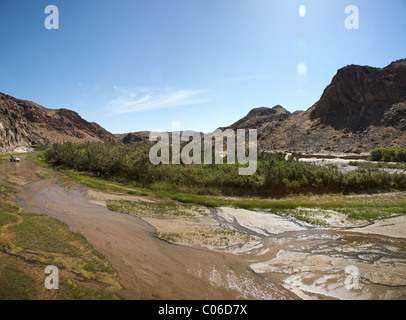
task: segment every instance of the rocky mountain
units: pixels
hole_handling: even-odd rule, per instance
[[[324,91],[319,101],[309,110],[311,119],[315,120],[319,119],[323,124],[329,125],[336,129],[343,129],[348,128],[352,133],[366,128],[371,125],[378,126],[385,124],[382,120],[387,112],[394,114],[396,110],[390,110],[398,104],[406,102],[406,59],[392,63],[387,67],[382,69],[363,66],[351,65],[338,70],[331,83]]]
[[[72,141],[73,142],[96,141],[105,141],[118,140],[115,136],[96,123],[89,122],[80,117],[78,113],[65,109],[49,109],[30,101],[17,99],[8,95],[0,93],[0,153],[13,152],[17,149],[22,151],[27,150],[33,145],[47,143]]]
[[[339,70],[316,103],[306,111],[298,111],[291,113],[279,105],[272,108],[262,107],[251,110],[247,115],[230,126],[221,128],[244,129],[254,128],[258,130],[258,139],[259,149],[269,151],[298,152],[311,154],[364,153],[379,147],[406,147],[406,59],[393,62],[385,68],[377,68],[366,66],[350,65]],[[89,141],[120,141],[124,143],[149,143],[149,131],[113,135],[95,123],[90,123],[83,119],[75,112],[65,109],[49,109],[32,102],[18,99],[0,93],[0,152],[9,152],[19,148],[26,148],[35,144],[70,141],[80,142]]]
[[[273,108],[257,108],[250,111],[248,115],[227,128],[242,129],[254,128],[258,130],[259,149],[271,151],[287,151],[307,153],[366,153],[375,148],[382,147],[406,147],[406,59],[393,62],[385,68],[376,68],[365,66],[350,65],[339,70],[316,103],[305,112],[298,111],[292,114],[279,105]]]
[[[247,116],[234,123],[231,127],[240,128],[247,128],[258,127],[263,124],[268,122],[277,121],[282,121],[288,118],[291,114],[291,113],[278,104],[276,107],[270,108],[264,107],[256,108],[250,111]]]

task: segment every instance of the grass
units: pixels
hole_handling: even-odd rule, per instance
[[[34,162],[37,165],[44,168],[52,168],[52,166],[45,161],[45,157],[44,155],[45,151],[44,150],[34,153],[30,153],[29,156],[27,156],[25,160]]]
[[[240,197],[237,198],[195,194],[181,193],[169,190],[154,190],[143,188],[137,188],[110,181],[102,178],[85,175],[68,169],[56,168],[74,180],[83,184],[88,187],[103,191],[112,191],[143,196],[151,196],[160,199],[167,199],[176,201],[181,203],[199,205],[211,208],[226,206],[230,206],[250,210],[264,210],[279,214],[284,214],[287,210],[291,210],[299,208],[318,208],[326,210],[333,210],[346,214],[351,218],[359,220],[366,220],[377,219],[393,215],[406,214],[406,194],[402,193],[391,193],[385,194],[375,193],[371,195],[365,194],[351,194],[347,195],[343,194],[303,195],[293,195],[280,198]],[[41,165],[45,160],[41,159],[35,162]],[[44,155],[39,154],[39,158]],[[397,195],[395,198],[393,194]]]
[[[119,212],[127,213],[142,217],[166,218],[183,217],[189,218],[194,217],[198,215],[204,215],[206,214],[191,205],[183,204],[172,202],[164,201],[166,202],[156,202],[152,203],[146,202],[140,202],[120,200],[111,200],[107,202],[107,206],[109,210]]]
[[[242,243],[255,239],[251,236],[244,234],[218,226],[207,210],[188,204],[176,203],[168,200],[159,202],[148,203],[144,202],[119,200],[120,201],[108,201],[107,205],[110,210],[134,215],[146,220],[157,228],[156,237],[169,242],[191,245],[225,246],[231,244]],[[157,223],[157,220],[165,220],[165,223]]]
[[[37,290],[34,278],[25,271],[12,265],[7,265],[0,269],[0,300],[27,300],[31,297],[36,294]]]
[[[66,182],[67,180],[67,178],[65,177],[59,177],[57,181],[58,184],[62,184]]]
[[[14,216],[3,212],[0,212],[0,226],[3,226],[8,224],[17,222],[18,219]]]
[[[276,199],[247,198],[243,199],[214,198],[206,196],[184,195],[177,197],[172,197],[182,202],[202,204],[209,203],[211,207],[226,206],[231,206],[251,210],[264,210],[282,214],[287,210],[302,208],[317,208],[325,210],[332,210],[344,213],[355,219],[364,220],[386,217],[391,215],[406,214],[406,193],[387,193],[385,194],[359,195],[360,194],[346,195],[339,194],[317,195],[302,195],[292,196]]]
[[[157,236],[159,238],[166,241],[175,243],[179,241],[182,237],[179,233],[175,233],[171,232],[173,233],[158,233]]]
[[[300,208],[296,208],[298,209],[288,210],[283,210],[279,211],[279,214],[285,214],[289,216],[293,217],[298,220],[314,225],[328,227],[329,225],[327,222],[317,218],[315,218],[309,210],[304,210]]]
[[[76,172],[72,170],[64,169],[59,168],[59,171],[63,173],[67,176],[75,181],[80,183],[90,188],[96,189],[102,191],[106,191],[121,192],[130,194],[135,195],[139,195],[143,194],[150,195],[153,193],[143,189],[137,188],[128,187],[119,183],[106,180],[98,177],[94,177]]]
[[[20,216],[23,217],[23,222],[10,226],[8,229],[16,235],[15,244],[29,250],[50,252],[64,254],[74,256],[79,255],[81,250],[84,245],[82,236],[81,235],[70,232],[67,226],[58,220],[54,218],[38,215],[20,213]]]
[[[39,171],[36,172],[41,178],[46,179],[50,179],[54,178],[54,174],[51,172]]]
[[[398,163],[378,162],[368,162],[354,161],[350,161],[349,164],[351,166],[356,166],[361,169],[397,169],[406,170],[406,163]]]
[[[9,157],[12,156],[16,156],[18,157],[24,155],[29,155],[34,153],[32,152],[28,152],[24,153],[14,153],[2,154],[0,155],[0,159],[3,160],[3,159],[8,160]]]
[[[53,218],[23,212],[16,203],[10,201],[13,197],[11,190],[0,186],[0,300],[15,299],[19,300],[28,299],[119,299],[116,293],[120,288],[116,272],[112,269],[106,258],[91,246],[82,235],[70,231],[67,225]],[[48,290],[44,288],[45,275],[44,270],[47,265],[55,265],[60,269],[60,290]]]

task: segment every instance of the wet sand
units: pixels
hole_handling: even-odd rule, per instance
[[[226,251],[236,253],[240,250],[251,263],[250,267],[256,273],[266,275],[276,274],[285,275],[283,282],[285,288],[293,292],[303,299],[346,299],[373,300],[406,299],[406,215],[377,221],[370,225],[350,229],[317,227],[286,217],[282,217],[264,212],[253,212],[242,209],[224,208],[217,208],[221,212],[218,216],[227,216],[222,221],[238,229],[241,225],[257,234],[262,234],[262,241],[254,247],[243,250],[237,247],[229,247]]]
[[[24,161],[18,164],[0,161],[0,183],[15,188],[19,204],[25,211],[55,217],[67,224],[72,231],[81,233],[95,249],[104,254],[118,273],[122,289],[121,296],[127,299],[406,299],[406,246],[404,218],[392,218],[370,226],[353,229],[322,228],[298,221],[290,217],[283,217],[267,213],[225,207],[211,210],[214,219],[224,228],[238,231],[255,237],[255,241],[210,249],[202,247],[179,245],[160,240],[156,236],[156,229],[149,223],[135,216],[109,211],[102,202],[109,199],[122,199],[136,201],[154,201],[134,196],[103,193],[92,191],[69,180],[63,186],[57,183],[60,173],[53,171],[53,179],[44,179],[37,171],[51,171],[39,168],[30,162]]]

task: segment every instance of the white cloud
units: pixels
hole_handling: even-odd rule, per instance
[[[186,89],[176,90],[168,88],[164,89],[139,88],[134,92],[114,85],[113,87],[117,95],[116,99],[109,101],[104,108],[114,114],[120,114],[144,111],[165,108],[189,105],[197,104],[207,102],[211,101],[210,100],[201,96],[202,94],[207,92],[207,90],[194,90]]]

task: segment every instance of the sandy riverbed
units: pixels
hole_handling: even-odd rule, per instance
[[[277,276],[273,279],[269,277],[265,278],[252,272],[247,261],[243,257],[229,253],[210,250],[206,248],[176,245],[156,238],[157,229],[147,222],[132,215],[109,211],[106,207],[92,202],[86,195],[88,189],[68,180],[63,186],[57,183],[59,172],[53,172],[55,179],[43,179],[37,173],[38,167],[31,162],[23,161],[18,164],[4,162],[0,163],[0,183],[15,188],[18,204],[27,212],[42,214],[57,218],[68,225],[71,230],[82,234],[92,246],[106,257],[117,272],[123,289],[119,294],[126,299],[293,299],[298,297],[283,287]],[[21,183],[15,184],[10,176],[18,176]]]
[[[83,234],[90,243],[107,258],[118,272],[123,289],[121,295],[128,299],[406,299],[406,217],[402,216],[379,220],[367,226],[352,225],[348,220],[344,225],[322,227],[299,221],[287,216],[279,216],[271,213],[223,207],[208,211],[198,220],[178,218],[141,217],[110,211],[105,206],[107,200],[120,200],[152,203],[158,201],[150,198],[93,191],[68,180],[65,184],[57,184],[59,173],[53,171],[54,179],[45,179],[43,175],[35,173],[40,169],[30,162],[23,161],[19,164],[0,162],[0,183],[13,187],[17,191],[18,203],[28,212],[44,214],[55,217],[68,224],[71,230]],[[158,230],[168,230],[185,235],[194,227],[203,235],[208,227],[235,231],[238,236],[229,244],[204,246],[201,236],[194,237],[192,242],[175,244],[157,239]]]
[[[357,170],[359,168],[356,166],[350,165],[351,160],[352,161],[361,162],[369,162],[366,160],[353,160],[338,158],[325,159],[317,158],[300,158],[299,161],[310,163],[320,166],[337,166],[338,170],[344,173]],[[385,171],[391,173],[406,173],[406,169],[398,169],[382,168],[378,170],[380,170]],[[393,164],[397,164],[395,163],[390,163]]]

